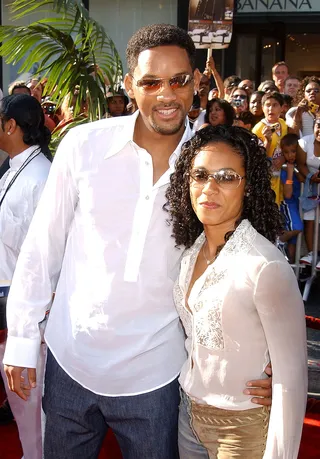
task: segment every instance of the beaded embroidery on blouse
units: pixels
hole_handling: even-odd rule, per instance
[[[204,232],[200,235],[191,248],[186,251],[182,259],[181,270],[185,268],[189,260],[189,264],[185,276],[183,288],[178,284],[181,277],[176,282],[174,288],[174,296],[175,304],[187,336],[191,337],[193,330],[196,343],[210,349],[224,349],[224,343],[221,317],[221,313],[223,302],[223,288],[219,288],[219,283],[222,283],[228,272],[225,258],[234,256],[240,253],[244,253],[249,251],[253,243],[257,231],[253,228],[248,220],[243,220],[232,235],[223,248],[217,258],[207,269],[207,275],[196,300],[192,305],[192,314],[187,308],[185,304],[187,290],[190,283],[195,263],[202,246],[205,241],[205,237]],[[207,289],[214,287],[213,295],[204,295]]]

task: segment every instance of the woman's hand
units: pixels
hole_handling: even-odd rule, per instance
[[[304,100],[301,100],[297,107],[297,109],[296,113],[301,115],[304,112],[308,112],[309,108],[308,101],[306,99],[302,99]]]

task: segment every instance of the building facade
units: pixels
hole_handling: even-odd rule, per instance
[[[243,78],[249,78],[255,81],[256,86],[262,81],[271,77],[271,69],[274,63],[281,60],[285,60],[289,66],[290,73],[303,77],[307,75],[320,75],[320,32],[319,28],[320,20],[320,0],[235,0],[236,5],[234,19],[233,34],[230,46],[225,50],[214,50],[213,55],[219,70],[223,77],[236,74]],[[189,0],[82,0],[89,11],[91,16],[104,26],[107,32],[113,40],[122,59],[124,68],[126,72],[125,51],[128,40],[137,29],[144,25],[155,23],[167,23],[176,24],[187,29],[188,21]],[[6,93],[9,83],[19,78],[17,71],[20,66],[10,66],[2,62],[0,69],[0,77],[4,93]],[[1,0],[1,24],[10,24],[9,6],[12,0]],[[204,69],[207,55],[206,50],[197,50],[197,64],[200,70]],[[38,17],[34,16],[23,19],[25,24],[35,21]],[[214,0],[218,2],[225,0]]]

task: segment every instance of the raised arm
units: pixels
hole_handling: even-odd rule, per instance
[[[218,71],[217,71],[213,57],[211,56],[207,62],[206,63],[206,69],[204,73],[205,74],[210,78],[211,73],[215,81],[217,89],[218,89],[218,97],[222,99],[224,98],[225,92],[223,81]]]
[[[61,143],[52,165],[48,179],[21,250],[14,275],[8,299],[7,306],[8,337],[4,359],[4,363],[11,368],[11,372],[16,368],[20,368],[15,373],[17,387],[13,388],[12,379],[8,377],[10,388],[18,391],[21,397],[20,380],[17,375],[25,368],[36,368],[41,339],[39,328],[39,324],[44,318],[51,301],[58,279],[64,255],[64,251],[70,224],[73,218],[78,195],[74,180],[74,146],[77,141],[76,135],[71,131]]]
[[[296,280],[292,270],[286,261],[275,261],[267,264],[262,268],[259,274],[254,297],[256,305],[266,337],[272,365],[273,377],[273,386],[272,403],[266,449],[263,459],[296,459],[298,455],[307,397],[307,366],[306,333],[304,306]]]

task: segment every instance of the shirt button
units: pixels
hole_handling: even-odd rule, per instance
[[[145,198],[146,200],[150,200],[148,199],[150,198],[148,194]]]
[[[145,165],[148,166],[151,164],[147,161],[145,161]]]

